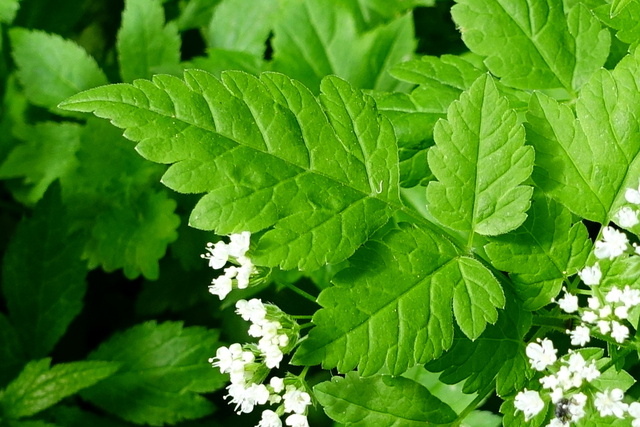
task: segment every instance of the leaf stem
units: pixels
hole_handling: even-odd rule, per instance
[[[299,325],[300,330],[308,328],[313,326],[315,325],[311,322],[307,322],[309,323],[306,323]]]
[[[565,324],[566,320],[573,317],[561,318],[556,317],[552,316],[535,315],[532,320],[532,324],[536,326],[542,326],[560,329],[564,332],[567,328]]]
[[[291,290],[308,300],[314,303],[317,303],[316,298],[314,296],[299,288],[293,284],[285,282],[279,282],[279,285],[280,284],[287,288]]]
[[[475,399],[462,410],[458,415],[456,421],[451,426],[459,426],[465,418],[479,406],[481,402],[494,392],[494,385],[492,381],[484,389],[479,392]]]
[[[297,319],[304,320],[312,319],[313,315],[290,315],[290,317],[297,320]]]

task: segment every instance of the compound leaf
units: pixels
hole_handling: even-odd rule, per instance
[[[572,212],[584,218],[604,224],[608,222],[625,202],[624,195],[626,188],[637,188],[640,172],[640,130],[637,119],[640,114],[640,63],[637,54],[625,57],[613,71],[601,70],[584,86],[576,103],[576,114],[569,108],[540,93],[532,96],[526,124],[528,139],[536,150],[536,167],[533,174],[534,181],[546,193],[564,205]]]
[[[151,321],[133,327],[112,337],[89,355],[89,359],[119,362],[122,367],[109,378],[82,392],[82,397],[108,412],[135,423],[156,425],[173,424],[182,420],[202,417],[213,412],[214,406],[198,393],[215,391],[225,384],[226,378],[211,367],[207,360],[214,355],[218,345],[218,332],[200,327],[183,327],[181,322],[166,322],[161,324]]]
[[[18,377],[11,382],[4,391],[0,392],[0,406],[3,410],[4,417],[16,419],[33,415],[53,405],[66,397],[74,394],[80,390],[91,386],[108,377],[118,370],[119,363],[100,361],[86,361],[57,364],[50,368],[51,359],[47,358],[30,362],[26,365]]]
[[[191,226],[203,229],[215,229],[219,235],[245,230],[256,232],[272,226],[260,239],[252,255],[257,264],[314,270],[327,263],[337,263],[347,258],[379,228],[387,221],[393,209],[399,206],[397,147],[390,122],[377,113],[373,100],[334,76],[323,79],[321,96],[317,99],[301,84],[277,73],[264,73],[259,79],[241,72],[224,72],[221,81],[203,71],[187,70],[184,81],[170,76],[155,76],[152,82],[140,80],[131,85],[116,85],[95,89],[67,100],[64,107],[80,111],[94,111],[97,116],[110,118],[115,125],[126,129],[125,136],[139,143],[136,150],[147,159],[162,163],[174,163],[161,180],[166,185],[179,192],[207,192],[191,214]]]
[[[445,424],[456,420],[456,413],[447,405],[430,393],[428,389],[416,382],[407,378],[384,375],[362,378],[355,372],[348,372],[345,377],[334,377],[330,380],[319,384],[314,387],[315,395],[325,411],[331,418],[343,424],[354,426],[365,426],[370,425],[394,427],[415,427],[434,424]]]
[[[505,85],[525,89],[564,88],[571,93],[577,90],[584,84],[591,74],[603,66],[609,53],[610,35],[584,5],[578,5],[569,10],[566,16],[561,2],[553,0],[461,0],[452,9],[452,16],[460,28],[464,42],[473,52],[487,57],[485,63],[491,72],[500,77]]]
[[[293,363],[309,365],[322,363],[325,368],[337,367],[341,373],[357,367],[361,375],[366,376],[384,371],[397,376],[416,364],[435,359],[451,346],[453,338],[453,315],[468,336],[474,340],[484,330],[487,322],[496,322],[498,315],[495,308],[504,306],[504,296],[498,282],[478,261],[459,255],[453,245],[435,237],[428,231],[402,224],[397,228],[391,229],[372,239],[350,259],[351,266],[334,277],[335,286],[322,291],[317,301],[323,308],[314,315],[313,322],[317,324],[295,354]]]
[[[430,182],[427,191],[428,208],[435,218],[444,225],[453,229],[486,235],[496,235],[508,232],[516,228],[524,222],[532,193],[532,187],[519,185],[529,177],[533,169],[534,153],[531,147],[524,146],[524,128],[518,124],[515,112],[509,108],[508,101],[500,95],[491,77],[486,75],[481,77],[456,101],[450,105],[446,121],[440,120],[433,131],[436,145],[429,150],[428,157],[429,165],[438,181]]]

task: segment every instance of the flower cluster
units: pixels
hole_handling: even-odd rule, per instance
[[[244,289],[248,287],[250,276],[256,272],[254,265],[246,255],[250,244],[250,232],[244,232],[236,234],[229,235],[230,242],[226,244],[223,240],[216,243],[208,243],[206,248],[207,253],[201,255],[202,258],[207,259],[210,267],[216,270],[222,269],[229,261],[234,264],[224,269],[224,274],[215,278],[209,288],[210,293],[216,295],[222,300],[229,294],[234,287],[234,278],[237,289]]]
[[[307,427],[308,423],[306,418],[307,408],[311,403],[311,397],[304,389],[303,380],[290,375],[284,378],[272,377],[266,386],[264,382],[272,368],[278,367],[284,355],[292,350],[299,338],[299,327],[293,319],[274,305],[264,303],[258,299],[240,300],[236,303],[236,312],[245,320],[250,322],[249,335],[260,338],[258,345],[233,343],[228,347],[220,347],[213,358],[209,360],[213,367],[219,368],[221,373],[229,374],[231,383],[227,388],[231,404],[235,404],[235,409],[239,414],[252,412],[256,405],[279,404],[276,410],[264,410],[258,427],[282,427],[280,418],[284,413],[289,414],[285,421],[286,425],[293,427]]]

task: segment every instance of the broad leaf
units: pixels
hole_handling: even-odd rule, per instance
[[[566,13],[559,0],[460,0],[452,9],[452,16],[460,28],[464,42],[473,52],[487,57],[485,63],[491,72],[499,77],[505,85],[525,89],[564,88],[571,93],[579,89],[594,72],[604,65],[609,52],[610,36],[586,7],[578,4]]]
[[[613,17],[619,14],[628,6],[635,1],[633,0],[613,0],[611,4],[611,16]]]
[[[81,91],[108,83],[106,77],[93,58],[88,55],[82,48],[70,40],[66,40],[55,34],[48,34],[40,31],[17,28],[13,28],[9,32],[12,49],[12,55],[17,67],[17,75],[24,88],[25,93],[30,102],[36,105],[50,109],[55,112],[61,112],[56,107],[61,101]]]
[[[12,325],[4,314],[0,313],[0,359],[2,362],[0,365],[0,388],[5,386],[10,380],[15,377],[27,359],[16,328]]]
[[[126,129],[125,136],[139,143],[136,150],[147,159],[162,163],[173,163],[161,181],[174,190],[182,192],[207,192],[191,214],[191,226],[203,229],[215,229],[219,235],[245,230],[256,232],[272,226],[258,242],[252,256],[257,264],[314,270],[327,263],[337,263],[347,258],[388,220],[392,209],[399,209],[397,149],[391,125],[377,113],[373,100],[336,77],[323,79],[321,96],[317,99],[299,83],[279,74],[265,73],[258,79],[241,72],[224,73],[221,81],[202,71],[190,70],[185,72],[185,82],[171,76],[156,76],[152,82],[139,80],[133,84],[98,88],[70,99],[64,103],[66,108],[82,111],[94,111],[97,116],[110,118],[115,125]]]
[[[181,42],[176,26],[172,23],[165,25],[164,12],[160,0],[126,0],[122,19],[122,25],[118,32],[116,45],[122,81],[129,82],[139,78],[150,78],[154,73],[162,72],[179,73],[180,52]]]
[[[24,184],[20,192],[14,191],[14,196],[29,204],[34,204],[40,200],[51,183],[55,180],[67,174],[77,166],[75,154],[80,145],[80,139],[82,132],[82,126],[72,123],[41,122],[34,126],[28,126],[22,129],[20,136],[24,143],[17,146],[0,166],[0,179],[24,177]]]
[[[354,426],[416,427],[426,425],[450,423],[456,419],[456,413],[447,405],[431,394],[425,387],[407,378],[384,375],[362,378],[355,372],[350,372],[344,377],[335,377],[314,387],[315,396],[331,418],[343,424]]]
[[[569,211],[560,204],[539,194],[534,199],[526,221],[521,227],[509,234],[492,238],[490,243],[484,248],[494,266],[500,270],[510,272],[515,285],[515,291],[527,310],[536,310],[548,304],[559,293],[564,279],[577,273],[585,264],[592,245],[587,229],[582,222],[576,222]]]
[[[86,269],[80,258],[83,242],[77,234],[69,235],[70,223],[68,216],[61,204],[58,186],[53,186],[37,206],[32,217],[22,221],[13,236],[3,260],[2,282],[11,321],[20,335],[28,355],[33,358],[46,356],[65,332],[70,323],[82,309],[86,285],[85,281]]]
[[[640,2],[637,0],[631,0],[628,4],[617,13],[613,14],[612,5],[606,4],[594,9],[594,13],[606,24],[616,30],[616,37],[623,42],[636,46],[640,40]]]
[[[218,345],[218,332],[199,327],[183,327],[180,322],[166,322],[160,325],[152,321],[134,327],[112,337],[89,355],[89,359],[120,362],[121,368],[114,375],[82,393],[82,397],[108,412],[134,423],[155,425],[172,424],[182,420],[202,417],[213,412],[214,406],[198,393],[215,391],[225,384],[225,377],[211,367],[207,360],[214,355]]]
[[[458,230],[486,235],[499,235],[513,230],[524,222],[533,188],[521,184],[529,177],[533,169],[534,153],[532,148],[524,146],[524,128],[518,124],[515,112],[509,108],[507,100],[500,95],[491,77],[486,75],[481,77],[456,101],[450,105],[446,121],[438,121],[434,131],[435,145],[428,153],[429,166],[439,182],[430,182],[427,188],[428,209],[443,225]]]
[[[487,322],[493,323],[499,318],[495,307],[502,307],[505,301],[501,288],[493,275],[476,260],[459,255],[454,246],[424,230],[403,224],[371,240],[350,259],[351,267],[339,273],[334,279],[335,286],[322,291],[317,301],[324,307],[314,315],[313,322],[317,325],[302,343],[294,357],[293,363],[309,365],[321,363],[324,368],[337,367],[341,373],[357,367],[363,377],[384,371],[397,376],[413,366],[439,357],[453,342],[453,317],[471,340],[477,338],[485,328]]]
[[[435,0],[357,0],[355,5],[360,11],[363,20],[368,27],[372,27],[382,22],[388,21],[416,7],[435,6]]]
[[[575,107],[575,116],[570,108],[540,93],[536,93],[532,98],[528,115],[527,132],[528,139],[536,150],[536,167],[533,174],[534,181],[546,193],[564,205],[572,212],[589,220],[607,224],[624,202],[625,188],[637,188],[640,175],[640,162],[637,157],[640,150],[640,130],[637,119],[640,115],[640,66],[638,55],[625,57],[613,71],[600,70],[582,90]]]
[[[96,361],[86,361],[57,364],[50,368],[51,358],[29,362],[18,377],[9,384],[6,389],[0,392],[0,406],[4,417],[16,419],[33,415],[53,405],[66,397],[74,394],[80,390],[93,385],[108,377],[118,370],[119,364],[114,362]]]
[[[3,0],[0,4],[0,23],[10,24],[14,19],[17,12],[20,6],[20,0]]]
[[[384,90],[393,90],[404,86],[388,75],[387,71],[391,66],[410,58],[415,47],[412,18],[410,14],[403,15],[385,24],[369,29],[359,29],[357,16],[353,11],[336,1],[332,0],[327,5],[327,0],[281,0],[281,12],[274,28],[272,69],[299,80],[313,91],[317,92],[321,79],[333,73],[360,88]],[[356,3],[352,0],[347,3]]]

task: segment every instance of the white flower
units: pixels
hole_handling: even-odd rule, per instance
[[[623,291],[616,287],[613,287],[607,294],[605,297],[605,301],[612,303],[620,302],[623,295]]]
[[[551,392],[550,396],[552,403],[556,404],[557,403],[564,397],[564,392],[562,388],[556,388]]]
[[[597,392],[594,403],[596,408],[602,417],[613,415],[619,418],[624,418],[624,413],[627,409],[628,405],[622,402],[624,395],[623,390],[616,388],[610,391],[608,389],[603,392]]]
[[[567,363],[571,372],[582,372],[586,366],[586,362],[583,357],[580,353],[572,352],[570,350],[570,355]]]
[[[586,415],[584,408],[586,404],[587,400],[587,396],[582,393],[577,393],[572,396],[569,405],[569,412],[572,414],[571,421],[576,422],[578,421]]]
[[[526,353],[530,360],[530,364],[535,370],[542,371],[548,366],[554,363],[557,359],[556,355],[557,351],[553,346],[553,342],[546,338],[542,340],[538,339],[539,344],[537,343],[529,343],[526,348]]]
[[[630,308],[636,305],[640,305],[640,290],[631,288],[627,285],[623,291],[623,296],[621,301],[623,301],[626,307]]]
[[[612,259],[624,253],[627,248],[628,240],[625,234],[607,225],[602,231],[602,240],[595,243],[595,249],[594,253],[596,257],[600,259],[607,258]]]
[[[621,324],[616,321],[612,321],[611,324],[612,328],[611,333],[611,337],[615,339],[619,343],[624,342],[629,336],[629,329],[625,326]]]
[[[214,358],[210,358],[209,361],[213,367],[218,367],[221,373],[229,373],[233,362],[239,358],[242,352],[240,344],[235,343],[228,348],[223,346],[218,348],[216,352],[216,356]]]
[[[628,410],[628,414],[635,419],[632,422],[632,427],[640,427],[640,403],[636,402],[633,402],[629,405]]]
[[[289,416],[288,416],[286,420],[286,425],[293,427],[309,427],[308,421],[306,416],[304,415],[297,414],[293,414]]]
[[[628,316],[628,308],[626,305],[622,305],[615,308],[614,311],[615,316],[619,318],[620,319],[626,319]]]
[[[216,269],[220,269],[227,263],[229,255],[229,251],[228,247],[225,242],[220,241],[215,244],[211,243],[207,243],[206,249],[209,253],[202,254],[201,257],[209,260],[209,267]]]
[[[264,322],[266,315],[266,308],[261,300],[255,298],[248,301],[242,299],[236,302],[236,313],[242,317],[246,321],[251,321],[252,323],[260,325]]]
[[[262,411],[262,416],[260,422],[256,427],[282,427],[282,423],[278,415],[274,411],[268,410]]]
[[[618,219],[618,223],[621,227],[628,228],[632,227],[639,223],[638,216],[637,212],[629,207],[622,207],[616,215]]]
[[[597,321],[598,317],[594,311],[591,311],[587,310],[585,311],[584,311],[581,317],[582,321],[586,322],[587,323],[593,323]]]
[[[238,283],[238,289],[244,289],[248,287],[249,283],[250,276],[256,272],[256,271],[251,261],[247,257],[239,258],[240,266],[236,268],[237,274],[236,279]]]
[[[625,198],[629,203],[636,204],[640,204],[640,187],[637,189],[628,188],[625,193]]]
[[[609,321],[605,320],[602,320],[597,322],[597,325],[600,331],[600,333],[604,335],[605,334],[609,333],[611,330],[611,326]]]
[[[601,303],[599,299],[596,297],[589,297],[587,301],[588,301],[588,305],[592,310],[596,310],[600,308],[601,307]]]
[[[577,311],[579,307],[578,297],[570,293],[567,293],[565,288],[565,293],[561,299],[557,301],[559,306],[564,312],[568,313],[572,313]]]
[[[272,388],[275,393],[279,393],[284,390],[284,383],[283,379],[275,376],[270,379],[270,380],[269,384]]]
[[[599,284],[602,277],[602,273],[600,269],[599,264],[596,262],[593,266],[589,267],[585,267],[585,268],[578,272],[578,274],[581,279],[585,284],[590,286]]]
[[[571,345],[578,346],[583,346],[590,341],[590,329],[585,326],[578,326],[572,331],[567,330],[567,333],[570,334],[571,340]]]
[[[587,365],[582,371],[581,375],[585,381],[590,382],[599,377],[600,376],[600,372],[598,369],[594,360],[592,360],[591,364]]]
[[[228,254],[236,258],[243,257],[249,249],[251,232],[245,231],[238,234],[230,234],[230,242],[228,246]]]
[[[570,425],[569,424],[564,422],[558,418],[552,418],[550,422],[548,423],[546,427],[567,427]]]
[[[225,275],[213,279],[212,283],[209,287],[209,292],[214,295],[218,296],[220,300],[223,300],[231,291],[233,289],[232,284],[232,280]]]
[[[536,415],[543,409],[545,405],[537,391],[529,390],[525,389],[517,394],[514,401],[514,407],[518,410],[523,412],[525,419],[525,421],[529,421],[532,417]]]
[[[550,375],[543,377],[539,380],[543,387],[543,388],[548,389],[553,389],[557,388],[558,384],[558,380],[556,376],[554,375]]]
[[[287,385],[285,394],[283,395],[284,405],[284,409],[286,413],[293,412],[297,414],[304,414],[306,411],[306,407],[311,404],[311,400],[310,395],[306,392],[298,389],[292,385]]]
[[[279,364],[282,360],[284,355],[280,349],[277,345],[263,345],[259,347],[264,358],[264,362],[267,367],[271,369],[279,367]]]

